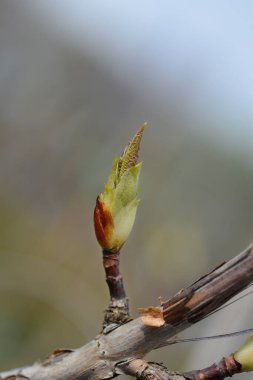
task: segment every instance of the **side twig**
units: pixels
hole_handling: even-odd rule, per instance
[[[123,372],[127,374],[136,377],[137,380],[222,380],[228,377],[231,377],[236,374],[241,373],[241,366],[235,359],[233,355],[224,358],[218,363],[216,363],[206,368],[183,373],[177,373],[169,371],[162,365],[156,363],[148,362],[144,361],[146,360],[138,359],[134,360],[125,365],[122,366]]]

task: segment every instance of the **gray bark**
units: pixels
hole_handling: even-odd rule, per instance
[[[72,350],[56,350],[43,363],[37,363],[30,367],[0,373],[2,379],[8,376],[15,376],[11,379],[50,380],[74,380],[97,379],[107,379],[112,378],[126,371],[128,363],[137,359],[142,359],[147,353],[160,346],[170,338],[202,319],[225,303],[232,297],[249,285],[253,280],[253,245],[229,261],[203,277],[162,304],[161,311],[165,322],[161,327],[154,327],[145,325],[141,317],[129,322],[106,334],[101,334],[87,344],[80,348]]]

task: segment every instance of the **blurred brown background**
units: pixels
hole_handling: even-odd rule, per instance
[[[134,317],[138,307],[156,305],[158,296],[166,298],[201,275],[245,248],[253,239],[252,204],[253,185],[252,144],[253,133],[252,116],[252,4],[247,2],[200,2],[170,1],[144,2],[62,1],[1,0],[0,6],[0,370],[28,364],[45,356],[55,347],[76,347],[82,345],[99,332],[108,295],[101,263],[100,250],[95,240],[92,222],[93,207],[97,194],[101,191],[115,154],[119,154],[142,122],[146,120],[149,125],[143,139],[141,157],[144,162],[141,179],[141,201],[134,230],[122,253],[121,266]],[[175,370],[190,369],[207,365],[232,351],[244,337],[222,341],[187,343],[157,351],[149,356]],[[190,337],[223,333],[252,326],[252,297],[248,297],[181,335]]]

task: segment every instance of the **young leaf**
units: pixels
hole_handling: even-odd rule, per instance
[[[146,127],[146,123],[144,123],[137,132],[124,151],[120,158],[115,157],[110,174],[104,188],[104,192],[99,194],[94,212],[94,226],[97,239],[102,248],[108,251],[117,252],[123,245],[127,239],[132,229],[135,219],[136,212],[139,201],[137,198],[139,176],[141,168],[141,163],[138,163],[138,155],[143,132]]]

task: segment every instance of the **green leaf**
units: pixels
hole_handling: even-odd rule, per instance
[[[94,219],[96,235],[99,242],[102,247],[113,252],[118,251],[126,241],[132,229],[135,219],[136,212],[139,201],[136,197],[138,193],[138,182],[142,163],[137,163],[140,144],[143,132],[146,127],[146,123],[144,123],[137,132],[124,151],[123,155],[119,158],[115,157],[108,179],[104,187],[104,192],[99,195],[94,214]]]
[[[141,126],[133,138],[125,149],[122,155],[119,160],[118,165],[118,172],[117,183],[125,172],[125,171],[136,164],[138,160],[138,155],[140,147],[140,144],[142,137],[144,131],[147,126],[146,122],[141,125]]]

